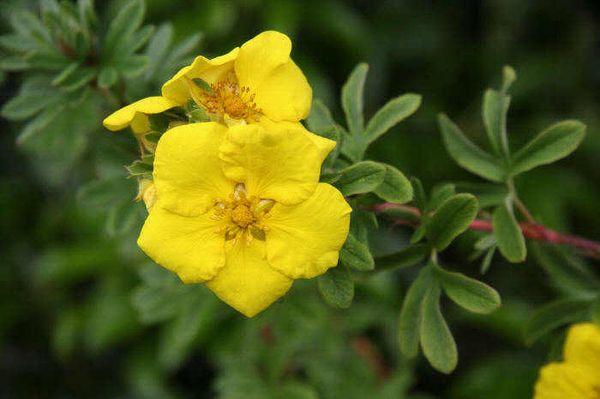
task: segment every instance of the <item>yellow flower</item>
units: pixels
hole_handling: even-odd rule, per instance
[[[564,349],[564,361],[551,363],[542,369],[535,387],[534,399],[600,399],[600,327],[591,323],[585,323],[572,326],[568,334]]]
[[[162,87],[162,96],[145,98],[117,111],[104,120],[104,125],[110,130],[116,131],[131,125],[133,129],[144,126],[143,115],[158,113],[177,106],[185,106],[189,99],[193,99],[198,105],[206,110],[213,120],[231,125],[257,122],[265,117],[273,121],[299,122],[309,114],[312,98],[312,90],[301,70],[297,66],[290,57],[291,41],[286,35],[273,31],[266,31],[226,54],[211,59],[201,56],[196,57],[192,64],[183,68]],[[197,78],[206,84],[205,88],[198,86]]]
[[[214,122],[184,125],[168,130],[160,140],[155,153],[154,176],[156,199],[139,237],[138,244],[157,263],[174,272],[186,283],[204,283],[221,299],[248,317],[254,316],[288,291],[294,279],[316,277],[337,264],[339,251],[347,236],[351,209],[339,191],[329,185],[318,182],[324,152],[297,123],[275,123],[267,129],[257,124],[228,127]]]
[[[264,116],[274,121],[282,121],[297,122],[305,118],[309,113],[312,99],[312,90],[301,70],[297,66],[290,57],[292,43],[286,35],[273,31],[265,31],[227,54],[211,59],[201,56],[197,57],[190,66],[184,68],[163,86],[162,95],[184,106],[191,97],[200,106],[204,107],[208,113],[225,122],[234,121],[256,122]],[[199,87],[193,79],[200,79],[210,85],[210,89]]]

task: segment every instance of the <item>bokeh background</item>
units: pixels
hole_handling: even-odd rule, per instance
[[[143,205],[130,203],[136,184],[125,179],[123,165],[131,161],[131,137],[102,130],[100,120],[113,109],[106,103],[81,116],[86,119],[81,132],[55,126],[55,140],[29,148],[15,143],[22,124],[0,120],[0,397],[15,398],[153,397],[160,398],[512,398],[530,398],[538,368],[557,353],[560,332],[528,348],[522,337],[523,325],[536,307],[561,295],[539,265],[544,262],[533,254],[524,265],[510,265],[497,256],[484,280],[498,290],[503,298],[503,309],[485,317],[467,315],[452,304],[443,304],[459,348],[459,368],[449,377],[433,371],[422,359],[410,362],[400,358],[396,341],[396,321],[406,287],[414,277],[414,270],[381,274],[359,281],[353,306],[346,310],[329,309],[319,297],[314,282],[297,283],[290,295],[254,320],[245,320],[200,287],[184,287],[147,260],[135,246],[136,233],[144,216]],[[537,218],[553,228],[600,240],[600,51],[600,5],[594,1],[435,1],[246,0],[147,0],[147,22],[157,26],[171,21],[176,42],[198,32],[203,36],[193,53],[215,56],[269,28],[287,33],[294,40],[293,56],[313,86],[315,96],[325,101],[340,122],[339,89],[357,62],[369,63],[365,105],[367,116],[394,96],[410,91],[424,95],[423,108],[370,149],[368,157],[395,165],[409,175],[420,177],[428,188],[441,181],[477,182],[476,178],[459,169],[446,154],[435,121],[437,112],[447,112],[475,142],[482,138],[480,106],[484,88],[499,84],[502,65],[513,65],[518,75],[508,120],[511,145],[519,146],[550,123],[573,117],[588,124],[588,135],[577,153],[553,165],[527,173],[516,182],[523,199]],[[479,263],[467,261],[473,238],[468,234],[445,255],[446,264],[476,277]],[[9,32],[8,18],[19,7],[36,8],[36,2],[4,0],[0,4],[0,33]],[[3,104],[17,93],[22,76],[17,73],[4,73],[0,100]],[[101,15],[112,15],[125,1],[96,2]],[[114,191],[128,209],[107,213],[105,204],[114,202]],[[90,181],[113,176],[112,186],[90,186]],[[407,233],[388,231],[390,237],[405,241]],[[148,90],[158,90],[159,83],[147,81]],[[107,229],[106,218],[115,220]],[[101,197],[109,189],[113,197]]]

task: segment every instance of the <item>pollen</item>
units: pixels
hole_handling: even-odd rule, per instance
[[[244,86],[240,87],[234,75],[230,74],[224,79],[216,82],[205,88],[198,87],[187,79],[190,86],[193,100],[200,106],[206,109],[208,113],[214,115],[220,120],[231,119],[244,121],[248,123],[258,121],[261,114],[261,110],[255,102],[255,93],[251,93],[250,89]]]
[[[234,191],[227,200],[221,199],[216,199],[214,205],[212,219],[224,221],[224,226],[215,231],[219,234],[223,234],[226,240],[244,241],[247,245],[251,243],[253,239],[265,240],[265,233],[269,228],[262,223],[269,217],[269,212],[275,203],[271,200],[267,199],[259,199],[255,197],[248,197],[246,191],[244,184],[238,183],[235,188]]]

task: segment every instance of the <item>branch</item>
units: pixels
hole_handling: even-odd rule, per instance
[[[529,239],[557,245],[568,245],[581,251],[584,256],[596,259],[600,259],[600,243],[595,241],[574,235],[566,234],[555,231],[537,223],[524,222],[519,223],[524,236]],[[412,216],[420,217],[420,212],[417,208],[409,206],[391,203],[384,203],[375,205],[371,208],[374,212],[379,213],[389,209],[398,209]],[[492,221],[488,219],[476,219],[470,224],[470,229],[478,231],[493,231]],[[397,217],[394,221],[399,224],[408,225],[414,225],[414,221]]]

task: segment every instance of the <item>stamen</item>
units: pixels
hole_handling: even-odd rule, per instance
[[[259,121],[261,110],[254,101],[255,97],[255,93],[250,93],[250,89],[244,86],[240,87],[234,74],[232,73],[223,80],[217,82],[210,85],[210,90],[203,89],[197,85],[187,77],[186,82],[190,90],[192,99],[200,106],[204,107],[208,113],[213,114],[222,121],[229,118],[235,120],[241,120],[248,122]]]
[[[236,244],[239,240],[243,241],[248,245],[255,239],[264,241],[266,237],[265,233],[269,229],[261,222],[269,216],[269,212],[275,204],[274,200],[264,199],[260,199],[254,196],[248,197],[244,183],[237,183],[228,200],[215,199],[211,220],[221,221],[227,225],[216,230],[217,234],[223,234],[226,241],[232,240]]]

